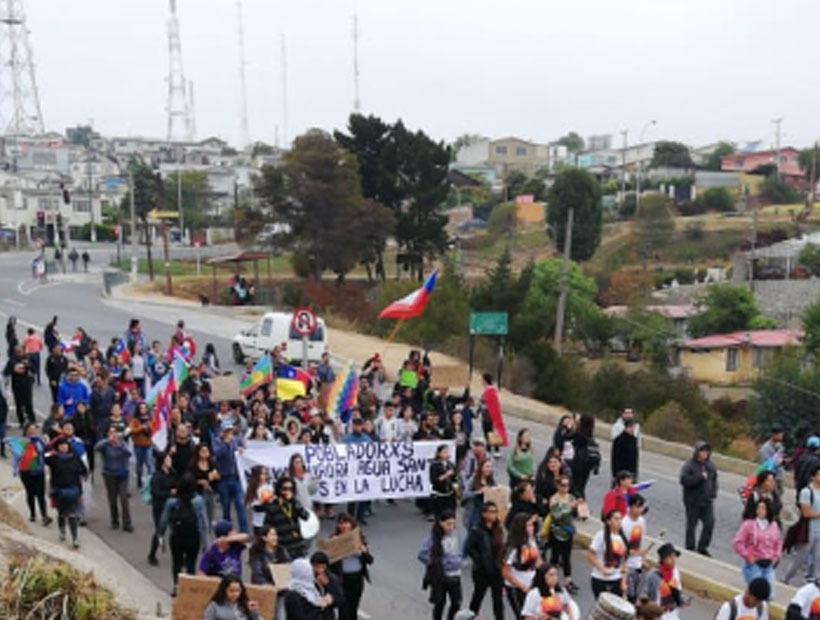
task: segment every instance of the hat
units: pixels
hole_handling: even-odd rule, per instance
[[[214,529],[214,533],[216,537],[222,537],[227,535],[233,530],[233,526],[231,522],[226,520],[220,520],[215,524]]]
[[[756,599],[760,601],[768,600],[771,594],[771,587],[769,582],[766,578],[758,577],[749,582],[748,589],[749,593]]]
[[[222,432],[224,432],[228,430],[234,430],[235,424],[235,423],[229,420],[223,420],[220,426],[221,433]]]
[[[815,448],[820,447],[820,437],[815,436],[817,435],[811,435],[807,440],[807,447],[811,448]]]
[[[658,550],[659,561],[663,561],[666,557],[674,553],[676,556],[680,556],[680,551],[677,550],[672,543],[665,543],[659,547]]]

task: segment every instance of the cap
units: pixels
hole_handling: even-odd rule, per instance
[[[807,447],[811,448],[815,448],[820,447],[820,437],[819,437],[815,435],[811,435],[807,440]]]
[[[233,430],[235,426],[235,423],[229,420],[223,420],[220,426],[221,433],[222,432],[224,432],[228,430]]]
[[[227,535],[233,530],[233,526],[231,522],[226,520],[221,520],[216,523],[214,527],[214,533],[216,537],[222,537]]]
[[[662,561],[668,556],[674,553],[676,556],[680,556],[680,551],[677,550],[672,543],[665,543],[658,548],[658,552],[659,560]]]
[[[750,582],[748,586],[749,593],[756,599],[759,601],[765,601],[769,599],[771,592],[771,586],[768,580],[763,577],[757,577]]]

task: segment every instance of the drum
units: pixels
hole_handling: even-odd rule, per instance
[[[603,592],[599,596],[596,604],[590,615],[588,620],[634,620],[636,616],[636,612],[634,606],[627,601],[611,593]]]
[[[307,510],[308,514],[308,519],[299,519],[299,526],[301,535],[304,540],[309,540],[314,538],[318,535],[320,528],[320,523],[316,513],[311,510]]]

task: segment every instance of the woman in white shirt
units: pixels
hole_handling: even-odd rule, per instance
[[[526,596],[521,614],[522,620],[580,620],[579,608],[566,591],[559,584],[558,567],[551,565],[543,565],[537,569],[533,582],[533,586]]]
[[[610,510],[604,517],[604,529],[596,533],[591,542],[587,554],[587,558],[592,567],[592,589],[595,599],[603,592],[609,592],[622,597],[626,590],[628,570],[626,565],[627,551],[627,542],[621,530],[622,522],[621,513],[617,510]]]
[[[519,513],[513,518],[505,548],[502,556],[504,563],[502,567],[502,573],[507,589],[508,601],[516,619],[520,616],[525,597],[531,588],[536,569],[543,564],[535,539],[535,523],[537,515],[526,513]]]

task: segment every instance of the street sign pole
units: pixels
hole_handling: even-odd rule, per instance
[[[468,383],[471,382],[474,366],[474,350],[475,336],[471,333],[469,340],[469,362]]]
[[[500,390],[501,384],[503,365],[504,353],[504,345],[505,339],[503,335],[499,337],[498,365],[497,366],[497,385]]]
[[[307,370],[308,366],[308,339],[307,335],[303,335],[302,340],[302,368]]]

